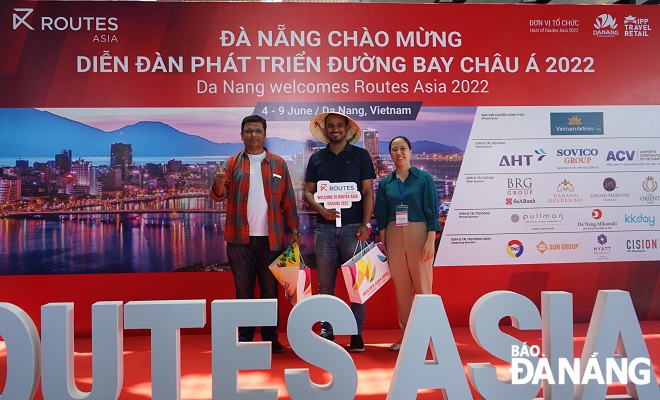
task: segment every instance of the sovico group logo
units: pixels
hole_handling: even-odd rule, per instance
[[[33,16],[34,8],[14,8],[13,21],[13,30],[24,29],[46,31],[87,31],[92,32],[115,31],[119,30],[118,19],[115,17],[79,16],[76,17],[66,16],[43,16],[36,18]]]
[[[596,19],[594,24],[594,28],[593,35],[599,37],[615,37],[619,35],[618,26],[616,19],[609,14],[600,14]]]
[[[648,385],[651,381],[651,373],[654,373],[649,358],[639,357],[633,359],[614,357],[604,358],[604,364],[596,357],[598,353],[593,353],[583,366],[580,358],[569,359],[560,357],[556,361],[557,368],[551,368],[549,360],[542,354],[538,345],[529,346],[525,343],[521,346],[512,345],[511,350],[511,384],[538,384],[545,379],[551,385],[571,382],[576,385],[585,385],[592,381],[608,385],[618,382],[631,382],[638,385]],[[532,356],[536,362],[531,361]]]
[[[658,183],[655,180],[654,176],[649,176],[642,182],[642,188],[647,193],[640,197],[640,200],[649,204],[655,204],[656,202],[660,202],[660,195],[654,195],[658,187]]]

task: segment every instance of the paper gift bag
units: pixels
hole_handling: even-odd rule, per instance
[[[311,296],[311,276],[310,269],[306,268],[302,260],[298,245],[295,243],[290,246],[271,263],[269,267],[270,270],[278,281],[283,287],[285,291],[285,297],[294,305],[299,301],[306,297]]]
[[[364,303],[368,299],[382,286],[391,279],[389,265],[383,251],[383,245],[380,243],[371,243],[345,263],[341,267],[350,301],[356,303]]]

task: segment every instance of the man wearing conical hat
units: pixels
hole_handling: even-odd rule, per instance
[[[315,237],[315,248],[320,294],[334,295],[338,266],[350,259],[354,254],[358,240],[367,241],[371,227],[370,221],[374,206],[373,181],[376,176],[371,157],[365,149],[353,145],[359,140],[361,133],[360,127],[354,120],[343,114],[331,112],[315,115],[310,124],[310,130],[317,140],[327,144],[325,148],[310,157],[305,176],[305,199],[318,214]],[[361,200],[353,203],[351,207],[340,210],[325,208],[323,204],[317,203],[314,198],[319,180],[333,183],[354,182],[361,193]],[[350,303],[357,322],[358,334],[351,336],[349,352],[364,352],[362,332],[366,311],[365,304]],[[335,340],[332,326],[326,321],[322,321],[322,329],[321,336],[329,340]],[[335,221],[341,218],[341,223],[338,228]]]

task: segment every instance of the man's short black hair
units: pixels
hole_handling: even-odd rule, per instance
[[[241,132],[242,132],[246,123],[253,122],[260,122],[262,125],[265,132],[267,129],[267,125],[266,121],[262,116],[256,115],[251,115],[246,117],[242,120],[241,127]]]

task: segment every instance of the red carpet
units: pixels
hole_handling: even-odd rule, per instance
[[[384,399],[389,387],[398,353],[389,351],[389,345],[399,338],[399,330],[371,330],[364,333],[366,352],[351,355],[358,369],[358,391],[356,399],[361,400]],[[181,335],[181,399],[198,400],[211,399],[211,335]],[[120,400],[144,400],[151,399],[150,371],[151,367],[150,336],[130,336],[124,338],[124,383]],[[272,356],[272,369],[268,371],[241,371],[239,378],[240,386],[277,386],[280,400],[289,398],[284,382],[284,368],[310,368],[312,380],[317,383],[327,383],[330,378],[329,374],[300,360],[289,347],[284,354],[277,354]],[[475,344],[468,328],[455,328],[453,332],[464,367],[471,362],[490,362],[504,373],[508,372],[508,365],[490,355]],[[78,388],[83,391],[91,391],[91,338],[83,338],[75,340],[75,369]],[[660,378],[660,321],[641,323],[656,374]],[[541,344],[540,331],[522,332],[509,327],[502,329],[530,345]],[[575,327],[575,355],[580,356],[588,325],[578,323]],[[6,372],[6,351],[4,342],[0,342],[0,387],[4,387]],[[438,390],[422,390],[417,399],[443,399]],[[626,391],[622,384],[610,385],[607,394],[622,394]],[[342,345],[348,345],[348,337],[337,336],[337,342]],[[281,332],[280,339],[283,344],[288,345],[285,334]],[[473,390],[473,399],[481,399],[477,392]],[[40,389],[34,399],[43,399]]]

